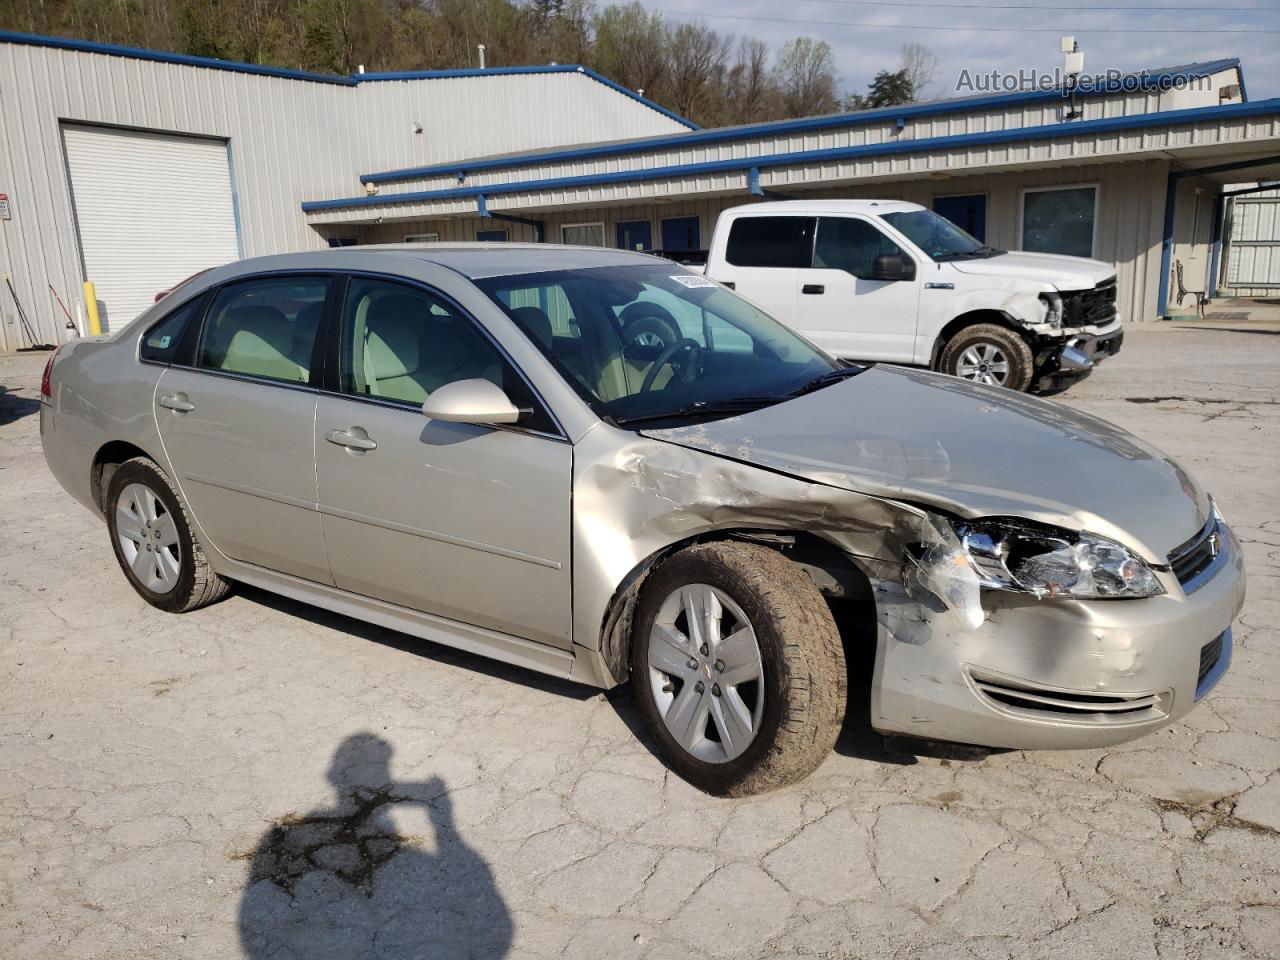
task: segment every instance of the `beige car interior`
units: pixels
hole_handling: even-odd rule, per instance
[[[499,353],[474,327],[472,323],[428,296],[400,290],[389,291],[372,285],[356,295],[351,323],[353,349],[351,371],[354,391],[361,394],[421,405],[436,388],[457,380],[483,378],[503,387],[503,362]]]
[[[216,314],[205,337],[200,360],[202,367],[302,384],[308,380],[311,357],[323,304],[321,300],[301,307],[292,323],[279,307],[263,303],[235,304],[248,298],[240,294]]]
[[[640,360],[626,354],[624,332],[617,319],[607,317],[605,322],[580,324],[575,321],[570,324],[577,337],[553,337],[553,325],[546,311],[536,306],[518,306],[510,309],[511,315],[532,339],[559,360],[562,366],[591,392],[606,402],[637,393],[654,361],[650,359]],[[675,373],[669,366],[657,374],[651,389],[663,389]],[[673,330],[680,330],[672,317],[669,324]],[[588,309],[601,309],[592,303]]]

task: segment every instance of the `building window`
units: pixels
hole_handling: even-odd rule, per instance
[[[604,225],[601,221],[591,223],[561,225],[561,242],[566,244],[605,247],[605,236]]]
[[[1053,253],[1087,257],[1094,257],[1094,238],[1097,215],[1097,186],[1077,186],[1064,188],[1030,189],[1023,192],[1021,249],[1026,251]]]
[[[328,247],[334,248],[358,245],[358,238],[353,236],[332,236],[327,239]]]
[[[438,242],[440,238],[439,233],[421,233],[404,235],[404,243]]]
[[[506,229],[491,229],[489,230],[477,230],[476,235],[476,240],[482,242],[505,242],[508,238],[508,234]]]

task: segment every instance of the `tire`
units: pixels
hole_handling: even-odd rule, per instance
[[[732,542],[695,545],[671,556],[650,574],[638,601],[631,643],[632,685],[641,713],[667,764],[680,776],[703,791],[718,796],[749,796],[798,782],[814,771],[831,752],[845,717],[847,678],[842,639],[824,599],[806,574],[779,553],[759,545]],[[694,608],[712,607],[717,629],[704,637],[706,652],[687,641],[699,639],[687,616],[687,596],[695,597]],[[745,624],[753,633],[757,660],[752,662],[741,630]],[[753,669],[759,671],[757,680],[743,680]],[[748,736],[744,717],[750,717],[751,731]]]
[[[167,612],[182,613],[197,609],[222,599],[230,591],[230,583],[211,570],[199,541],[193,535],[186,505],[165,474],[150,459],[138,457],[125,462],[111,476],[106,495],[107,522],[113,549],[123,572],[136,591],[150,604]]]
[[[939,357],[938,369],[942,372],[975,382],[1004,387],[1018,391],[1026,391],[1031,384],[1034,373],[1034,359],[1029,345],[1013,331],[995,324],[978,324],[961,329],[946,343]]]

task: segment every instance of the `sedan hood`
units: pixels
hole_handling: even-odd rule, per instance
[[[1019,252],[1009,252],[986,259],[958,260],[951,262],[958,271],[971,275],[1012,277],[1053,284],[1059,290],[1068,291],[1092,288],[1098,283],[1115,275],[1115,267],[1100,261],[1072,256]]]
[[[644,431],[645,435],[835,487],[935,507],[964,517],[1017,516],[1111,537],[1131,547],[1151,562],[1165,564],[1170,551],[1194,536],[1209,518],[1209,497],[1179,465],[1160,451],[1110,423],[1053,402],[923,371],[876,367],[846,380],[804,396],[739,416],[677,428]]]

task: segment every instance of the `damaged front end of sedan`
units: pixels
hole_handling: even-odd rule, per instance
[[[1223,671],[1230,657],[1230,623],[1243,600],[1242,577],[1222,578],[1188,619],[1186,607],[1159,603],[1181,588],[1169,569],[1106,537],[1015,517],[965,518],[942,504],[868,493],[762,466],[753,457],[749,439],[737,449],[718,444],[713,451],[634,434],[623,446],[606,426],[604,436],[583,438],[575,481],[574,636],[589,639],[575,651],[581,678],[607,687],[626,680],[633,612],[647,577],[667,558],[691,543],[730,538],[766,543],[805,569],[828,602],[845,604],[862,624],[844,642],[875,645],[850,662],[874,663],[870,680],[871,725],[885,734],[1029,749],[1102,745],[1134,738],[1185,713]],[[1224,524],[1224,560],[1241,570],[1239,552]],[[1205,648],[1217,651],[1206,687]]]

